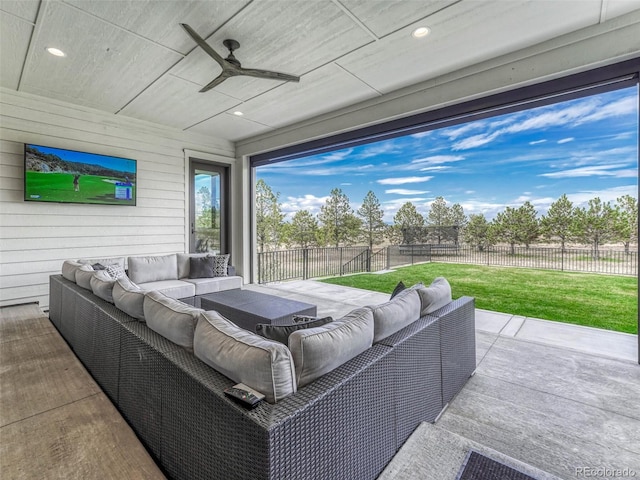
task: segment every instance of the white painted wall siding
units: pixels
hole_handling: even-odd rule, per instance
[[[224,140],[195,135],[64,103],[2,89],[0,93],[0,306],[38,301],[43,309],[48,307],[48,279],[50,274],[59,272],[63,261],[68,258],[122,256],[184,252],[188,247],[186,218],[188,213],[185,149],[212,154],[233,161],[234,149],[232,144]],[[28,202],[23,201],[23,154],[24,142],[129,158],[137,160],[137,206],[83,205]]]

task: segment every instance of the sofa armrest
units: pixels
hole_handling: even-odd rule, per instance
[[[460,390],[476,369],[475,309],[475,299],[471,297],[461,297],[429,315],[439,317],[440,340],[441,344],[442,378],[443,403],[446,405]]]

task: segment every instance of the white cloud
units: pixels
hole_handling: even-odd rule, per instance
[[[402,149],[395,139],[374,143],[369,146],[356,156],[358,158],[363,159],[391,153],[401,152]]]
[[[383,185],[399,185],[411,183],[419,183],[426,182],[432,179],[434,176],[413,176],[411,177],[402,177],[390,178],[380,179],[376,182]]]
[[[389,190],[385,190],[385,194],[409,195],[419,195],[429,193],[429,191],[420,190],[400,189],[387,189]]]
[[[573,127],[587,123],[627,115],[631,115],[637,112],[637,100],[633,95],[613,102],[603,105],[597,97],[589,97],[579,102],[568,105],[559,104],[531,110],[507,119],[487,125],[486,122],[480,122],[480,126],[487,129],[487,131],[460,140],[452,146],[452,150],[465,150],[488,144],[504,134],[519,133],[532,130],[543,130],[547,128],[561,126]],[[501,128],[495,129],[500,124],[505,125]],[[469,132],[470,128],[462,133]],[[453,139],[458,137],[449,137]]]
[[[473,122],[470,122],[458,127],[451,127],[444,129],[439,133],[451,140],[455,140],[461,136],[466,134],[473,130],[477,130],[483,128],[487,126],[487,122],[483,121],[477,121]]]
[[[286,200],[282,202],[281,206],[283,214],[293,214],[300,210],[308,210],[313,216],[320,212],[320,208],[325,204],[329,197],[329,196],[318,197],[308,194],[301,197],[295,197],[289,196]]]
[[[544,143],[548,141],[544,139],[540,139],[542,140],[538,140],[529,142],[529,145],[534,145]]]
[[[420,172],[435,171],[441,171],[450,170],[453,168],[450,166],[432,166],[430,167],[420,168],[419,170]]]
[[[633,114],[637,112],[638,105],[635,96],[629,96],[604,105],[598,105],[598,108],[594,109],[590,114],[585,116],[577,121],[575,125],[580,125],[584,123],[602,120],[607,118],[618,117],[624,115]]]
[[[573,137],[569,137],[557,141],[558,144],[562,144],[574,141],[576,139]]]
[[[430,130],[428,131],[420,132],[410,135],[410,137],[415,138],[423,138],[431,135],[433,131],[434,130]]]
[[[606,165],[593,165],[575,168],[548,173],[540,174],[541,177],[553,178],[587,177],[594,176],[612,176],[617,178],[618,174],[615,170],[627,166],[626,164],[608,164]]]
[[[460,155],[437,155],[415,159],[411,161],[411,165],[440,165],[448,163],[457,162],[465,159],[465,157]]]
[[[579,206],[584,207],[588,205],[588,201],[598,196],[603,202],[615,202],[617,198],[626,195],[637,197],[638,188],[637,184],[633,184],[634,185],[619,186],[601,190],[590,190],[571,193],[567,193],[568,199],[574,203],[574,206]]]

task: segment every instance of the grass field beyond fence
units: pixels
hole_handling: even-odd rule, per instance
[[[428,286],[435,277],[443,276],[451,283],[453,298],[468,296],[475,297],[477,308],[523,316],[532,317],[635,334],[638,334],[638,277],[627,277],[542,270],[461,264],[428,263],[399,268],[391,272],[376,274],[361,274],[323,279],[323,282],[388,293],[401,281],[408,286],[421,282]]]

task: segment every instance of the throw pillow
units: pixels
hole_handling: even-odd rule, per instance
[[[105,266],[100,263],[96,263],[92,265],[93,270],[105,270],[106,268]]]
[[[392,299],[401,292],[406,289],[406,286],[405,285],[401,280],[396,286],[391,294],[390,300],[391,299]]]
[[[313,317],[303,317],[299,316],[294,318],[294,323],[297,318],[297,323],[286,325],[256,324],[256,333],[261,336],[287,345],[290,334],[298,330],[319,327],[333,321],[332,317],[317,318]]]
[[[114,279],[118,279],[124,276],[125,276],[125,271],[123,267],[121,265],[117,264],[111,264],[113,265],[109,265],[104,269],[108,273],[110,277]]]
[[[227,276],[227,269],[230,256],[228,253],[224,255],[217,255],[213,256],[213,277],[222,277]]]
[[[196,278],[209,278],[214,277],[214,258],[210,256],[203,257],[191,257],[189,260],[190,265],[190,269],[189,278],[193,279]]]

